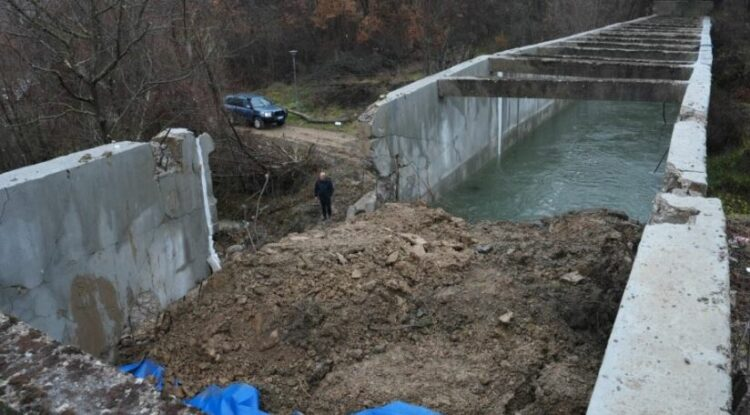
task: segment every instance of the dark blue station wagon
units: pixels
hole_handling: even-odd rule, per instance
[[[281,127],[285,122],[288,115],[287,110],[275,104],[265,97],[261,95],[252,93],[242,93],[226,96],[224,100],[224,107],[229,113],[231,121],[235,124],[244,121],[256,128],[261,129],[268,125],[275,124]]]

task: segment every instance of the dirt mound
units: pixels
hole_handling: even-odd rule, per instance
[[[438,209],[406,205],[388,205],[358,221],[291,235],[264,247],[257,255],[241,254],[191,296],[173,305],[146,347],[121,351],[126,358],[138,358],[146,354],[167,366],[184,385],[176,394],[192,394],[211,383],[246,382],[260,387],[265,409],[281,414],[297,409],[306,414],[342,414],[398,399],[418,403],[447,414],[567,414],[584,413],[643,227],[620,215],[604,211],[571,214],[532,224],[499,223],[471,225]]]

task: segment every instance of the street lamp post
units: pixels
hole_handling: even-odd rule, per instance
[[[296,56],[298,52],[297,50],[291,50],[288,52],[292,55],[293,71],[294,92],[295,96],[295,108],[299,109],[299,100],[297,84],[296,67]]]

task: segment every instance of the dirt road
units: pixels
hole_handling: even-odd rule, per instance
[[[246,127],[235,127],[243,134],[253,134],[272,139],[279,139],[298,144],[307,145],[314,145],[320,149],[322,153],[330,153],[334,156],[342,158],[351,162],[360,162],[366,155],[366,147],[354,136],[347,133],[286,125],[282,127],[274,127],[257,130]]]
[[[392,204],[355,222],[322,226],[302,234],[293,234],[263,248],[258,254],[239,253],[199,291],[172,306],[157,328],[137,336],[147,345],[121,350],[127,360],[147,355],[165,365],[185,385],[172,391],[179,395],[191,395],[210,383],[246,382],[260,387],[264,409],[281,415],[297,409],[308,415],[341,414],[399,399],[423,405],[446,414],[584,414],[643,227],[617,214],[601,211],[573,214],[532,224],[500,223],[471,225],[438,209]]]

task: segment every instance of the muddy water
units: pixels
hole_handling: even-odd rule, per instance
[[[648,219],[652,200],[662,184],[664,163],[654,172],[657,165],[667,149],[678,110],[677,105],[667,105],[664,112],[661,103],[603,102],[588,101],[576,103],[537,129],[534,134],[505,152],[455,189],[445,194],[436,204],[454,214],[472,220],[503,220],[526,221],[574,210],[605,207],[622,211],[643,222]]]

